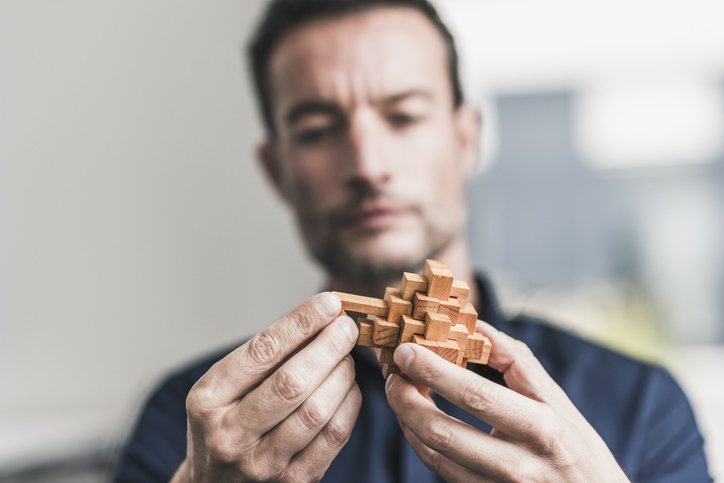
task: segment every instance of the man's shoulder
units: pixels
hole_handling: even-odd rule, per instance
[[[621,417],[620,408],[628,408],[630,417],[648,417],[662,405],[668,405],[677,411],[690,412],[688,403],[678,384],[666,369],[659,365],[640,360],[621,353],[556,326],[539,318],[523,315],[513,317],[506,323],[505,332],[527,344],[549,374],[565,391],[570,398],[591,422],[604,421],[608,412]]]
[[[632,379],[646,374],[667,373],[662,367],[627,355],[553,324],[543,319],[523,314],[518,314],[507,321],[503,330],[511,336],[526,343],[546,369],[555,373],[579,372],[594,377],[599,373],[608,376],[615,375],[619,383],[625,382],[620,379]]]

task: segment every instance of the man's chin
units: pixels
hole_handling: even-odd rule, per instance
[[[378,281],[401,277],[403,272],[418,271],[422,265],[427,253],[419,238],[392,236],[378,236],[374,237],[359,237],[347,242],[339,241],[322,252],[315,254],[321,263],[331,272],[342,277],[370,281]]]

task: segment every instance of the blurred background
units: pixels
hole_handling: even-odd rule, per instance
[[[146,394],[164,373],[210,350],[239,341],[265,327],[322,287],[322,276],[303,251],[290,216],[266,185],[252,155],[262,133],[242,56],[243,45],[265,2],[260,0],[200,2],[183,1],[3,0],[0,4],[0,482],[97,482]],[[705,437],[713,476],[724,475],[724,253],[724,0],[550,0],[446,0],[435,2],[459,41],[467,96],[481,106],[485,122],[482,160],[470,191],[470,228],[476,265],[496,281],[505,310],[532,312],[632,355],[667,365],[690,395]]]

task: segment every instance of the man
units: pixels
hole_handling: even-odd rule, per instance
[[[640,364],[524,317],[506,321],[485,282],[473,274],[464,233],[465,214],[464,187],[477,158],[479,116],[461,97],[453,40],[432,9],[424,0],[278,0],[272,4],[252,46],[255,76],[268,136],[258,155],[272,185],[294,210],[308,250],[326,268],[332,290],[377,296],[398,283],[403,271],[418,271],[427,257],[442,260],[473,289],[470,297],[482,318],[477,327],[494,344],[489,365],[466,370],[448,363],[425,349],[408,343],[395,350],[395,363],[412,378],[432,388],[429,398],[421,397],[412,383],[394,375],[385,383],[372,356],[353,347],[359,331],[350,317],[338,316],[341,302],[329,292],[317,295],[230,353],[215,356],[169,379],[151,398],[121,459],[117,481],[225,482],[230,481],[425,481],[599,481],[680,482],[709,481],[699,433],[686,399],[671,378],[660,369]]]

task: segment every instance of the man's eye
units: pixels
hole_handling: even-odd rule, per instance
[[[325,126],[323,127],[305,129],[301,130],[294,135],[294,140],[296,144],[308,145],[320,143],[332,137],[335,132],[335,126]]]
[[[404,127],[413,124],[419,120],[419,116],[414,116],[407,114],[403,114],[393,114],[388,117],[390,124],[396,127]]]

